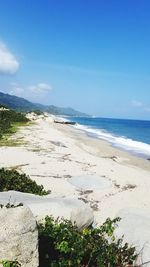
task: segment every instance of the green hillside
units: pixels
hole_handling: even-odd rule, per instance
[[[36,103],[33,103],[23,98],[12,95],[7,94],[0,92],[0,104],[3,105],[7,106],[9,108],[19,111],[25,111],[23,112],[38,110],[48,112],[52,114],[58,115],[77,116],[88,116],[87,114],[77,111],[71,108],[65,108],[57,107],[53,105],[44,105]]]
[[[34,104],[27,100],[23,98],[12,95],[2,93],[1,91],[0,93],[0,104],[5,105],[10,108],[13,109],[20,111],[29,111],[39,108],[39,106],[35,104]]]

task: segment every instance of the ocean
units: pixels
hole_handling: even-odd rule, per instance
[[[150,157],[150,121],[137,120],[119,119],[103,118],[81,117],[71,117],[69,120],[77,123],[74,127],[85,132],[90,136],[94,137],[95,138],[104,140],[108,142],[114,147],[116,147],[127,151],[135,155],[149,159]]]

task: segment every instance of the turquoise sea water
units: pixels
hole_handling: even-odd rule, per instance
[[[139,156],[146,158],[150,158],[150,121],[133,120],[121,119],[97,118],[77,117],[71,117],[69,120],[73,121],[77,123],[74,127],[81,130],[85,131],[87,134],[96,138],[104,140],[109,142],[115,147],[117,147],[128,151]]]

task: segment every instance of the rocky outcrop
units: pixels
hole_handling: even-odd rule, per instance
[[[68,121],[64,121],[58,120],[60,121],[56,120],[58,121],[54,120],[54,123],[60,124],[71,125],[76,125],[76,122]]]
[[[124,242],[126,242],[136,247],[136,250],[139,254],[137,261],[137,265],[139,266],[143,263],[145,263],[145,265],[141,265],[143,266],[150,267],[150,216],[149,211],[136,208],[127,208],[122,210],[116,215],[122,219],[119,223],[115,233],[117,237],[121,237],[124,236]]]
[[[10,208],[2,207],[0,209],[0,260],[6,260],[12,261],[16,260],[20,263],[22,267],[38,267],[38,233],[37,228],[36,221],[32,213],[28,207],[24,206],[20,206],[16,207],[8,207]]]
[[[0,192],[0,260],[6,260],[12,261],[16,260],[20,263],[22,267],[38,267],[38,234],[36,222],[41,222],[47,215],[52,216],[56,219],[62,217],[76,223],[79,229],[81,229],[92,224],[94,219],[92,209],[91,211],[90,207],[81,201],[75,199],[55,198],[50,197],[50,195],[41,197],[31,194],[12,191],[7,192]],[[8,202],[10,206],[14,205],[14,207],[6,207]],[[23,206],[18,206],[19,203],[23,203]]]
[[[9,201],[10,201],[10,199],[12,204],[17,203],[21,203],[19,202],[26,204],[31,210],[33,214],[37,221],[37,222],[41,222],[41,220],[45,218],[48,214],[50,216],[52,215],[55,219],[64,217],[62,218],[66,219],[71,220],[72,223],[76,222],[78,228],[80,229],[84,227],[86,227],[92,224],[94,219],[93,212],[91,208],[86,204],[81,201],[76,199],[64,198],[54,198],[50,196],[52,195],[42,196],[36,196],[32,194],[24,193],[13,191],[9,191],[7,192],[0,192],[0,203],[5,204]]]

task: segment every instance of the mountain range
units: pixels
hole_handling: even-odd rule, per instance
[[[56,115],[76,116],[88,116],[88,115],[79,111],[77,111],[70,107],[66,108],[62,107],[58,107],[53,105],[45,105],[37,103],[33,103],[23,98],[16,96],[8,94],[6,94],[2,92],[0,92],[0,104],[3,105],[7,106],[9,108],[19,111],[25,112],[37,110],[50,113]]]

